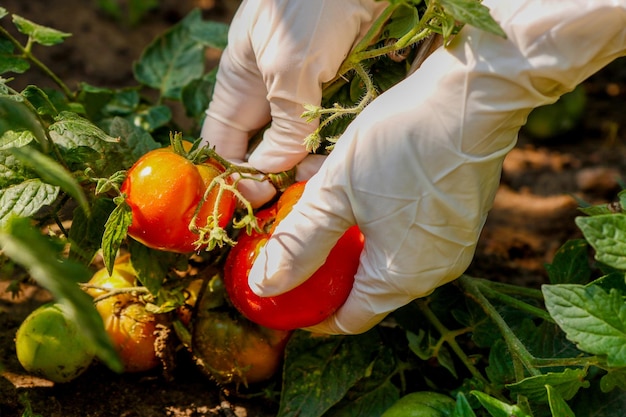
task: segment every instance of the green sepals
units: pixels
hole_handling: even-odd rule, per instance
[[[22,17],[14,14],[13,17],[13,22],[20,33],[27,35],[31,40],[45,46],[50,46],[62,43],[66,37],[68,37],[72,35],[55,29],[40,25]]]
[[[497,22],[493,18],[490,14],[489,9],[476,0],[438,0],[443,7],[446,13],[450,14],[454,19],[460,22],[465,23],[490,33],[506,38],[506,34]]]

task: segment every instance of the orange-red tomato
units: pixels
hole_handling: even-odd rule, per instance
[[[117,259],[114,265],[113,270],[110,276],[106,268],[102,268],[95,273],[89,281],[88,284],[102,288],[103,289],[93,288],[87,288],[86,292],[95,299],[106,294],[110,290],[122,288],[130,288],[136,286],[136,273],[130,262],[130,257],[126,255]],[[135,296],[129,293],[123,293],[104,298],[96,302],[95,306],[102,317],[106,317],[114,313],[118,309],[136,300]]]
[[[269,297],[261,297],[253,293],[248,284],[248,276],[253,263],[261,249],[271,235],[275,226],[287,215],[304,190],[304,183],[297,183],[287,189],[275,205],[258,213],[263,231],[248,235],[244,233],[239,236],[237,243],[231,250],[225,264],[224,279],[227,292],[234,306],[245,316],[252,321],[268,328],[286,330],[312,326],[319,323],[334,313],[346,300],[352,288],[360,257],[364,244],[364,237],[358,228],[354,226],[347,230],[333,248],[322,266],[306,281],[299,286],[281,295]]]
[[[207,188],[213,179],[224,171],[223,167],[211,160],[205,163],[196,165],[186,158],[167,148],[147,152],[129,170],[120,190],[126,195],[126,200],[132,210],[133,219],[128,231],[129,235],[149,247],[161,250],[183,253],[188,253],[198,249],[194,244],[199,237],[188,228],[197,209],[201,203]],[[225,227],[230,221],[233,215],[236,201],[232,192],[223,192],[221,200],[217,202],[218,188],[214,187],[199,210],[196,223],[198,227],[206,226],[208,216],[212,215],[217,204],[218,219],[214,219],[220,227]]]

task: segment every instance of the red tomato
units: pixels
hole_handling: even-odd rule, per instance
[[[224,279],[227,292],[233,304],[241,313],[252,321],[269,328],[284,330],[291,330],[315,325],[332,315],[346,300],[352,288],[364,242],[364,238],[358,227],[354,226],[347,230],[331,251],[324,264],[306,281],[299,286],[281,295],[270,297],[260,297],[253,293],[248,284],[248,274],[259,252],[271,235],[276,224],[284,218],[301,195],[304,188],[304,183],[298,183],[287,189],[275,205],[258,213],[264,225],[272,225],[261,232],[255,232],[250,235],[244,233],[239,236],[237,244],[232,248],[226,260],[224,272]]]
[[[194,165],[191,161],[169,149],[163,148],[146,153],[128,170],[127,177],[121,188],[132,211],[133,220],[128,230],[129,235],[149,247],[161,250],[183,253],[193,252],[196,248],[194,243],[199,236],[189,230],[189,225],[198,206],[201,202],[207,187],[215,176],[223,172],[223,168],[213,161],[209,161],[205,164]],[[225,192],[218,204],[218,225],[223,228],[230,222],[235,208],[235,197],[231,192]],[[200,210],[196,223],[198,227],[206,226],[207,216],[213,213],[219,188],[215,187],[210,193]]]

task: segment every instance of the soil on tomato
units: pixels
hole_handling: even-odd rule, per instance
[[[551,262],[555,252],[566,240],[582,236],[574,223],[579,202],[602,203],[614,200],[626,171],[626,131],[623,125],[623,110],[626,99],[626,61],[618,60],[585,82],[588,102],[584,119],[574,131],[548,141],[536,141],[522,133],[518,145],[505,160],[501,183],[494,205],[479,241],[475,258],[468,271],[470,275],[535,287],[546,282],[545,264]],[[175,352],[177,367],[164,375],[159,369],[146,373],[117,375],[98,362],[77,379],[67,384],[56,384],[26,374],[17,361],[14,345],[15,332],[28,313],[51,298],[46,291],[33,285],[23,285],[17,298],[5,291],[9,282],[20,270],[0,278],[0,417],[39,415],[46,417],[156,417],[227,416],[268,417],[276,414],[277,405],[261,396],[253,389],[237,394],[207,379],[182,352]],[[5,0],[1,6],[33,21],[74,34],[61,45],[50,48],[36,48],[36,53],[70,85],[83,81],[96,86],[117,87],[132,85],[132,63],[152,39],[184,16],[194,7],[202,8],[206,17],[222,21],[230,21],[238,0],[164,0],[135,27],[108,17],[97,7],[98,1],[67,0],[60,2]],[[28,83],[44,87],[49,82],[34,72]],[[278,382],[263,387],[264,391],[279,390]],[[219,55],[207,55],[208,65],[214,65]],[[29,407],[33,414],[24,414]]]

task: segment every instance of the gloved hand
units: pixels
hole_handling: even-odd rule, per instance
[[[304,104],[321,104],[322,83],[331,80],[354,45],[366,32],[373,21],[387,5],[385,1],[367,0],[318,0],[312,1],[272,0],[268,1],[243,1],[231,23],[227,47],[220,60],[216,85],[202,130],[203,143],[213,146],[222,157],[239,162],[247,160],[250,165],[264,173],[275,173],[289,170],[299,164],[298,179],[307,179],[318,169],[324,157],[312,155],[302,162],[308,154],[303,143],[304,139],[317,128],[317,123],[308,123],[300,116],[304,111]],[[238,188],[255,208],[272,199],[277,190],[269,182],[241,181]],[[247,158],[248,141],[251,135],[271,121],[271,127],[263,133],[263,140],[255,151]]]
[[[293,210],[278,226],[253,266],[249,281],[254,292],[262,296],[273,296],[299,285],[317,269],[340,235],[351,225],[358,224],[367,239],[353,289],[346,303],[330,318],[309,330],[326,333],[358,333],[368,330],[392,311],[416,298],[429,294],[437,287],[458,277],[471,262],[475,246],[498,187],[503,159],[516,142],[518,131],[533,107],[550,103],[626,51],[626,0],[484,0],[509,38],[504,39],[468,26],[464,28],[448,48],[440,48],[411,76],[376,99],[354,120],[316,174],[307,183],[304,194]]]

